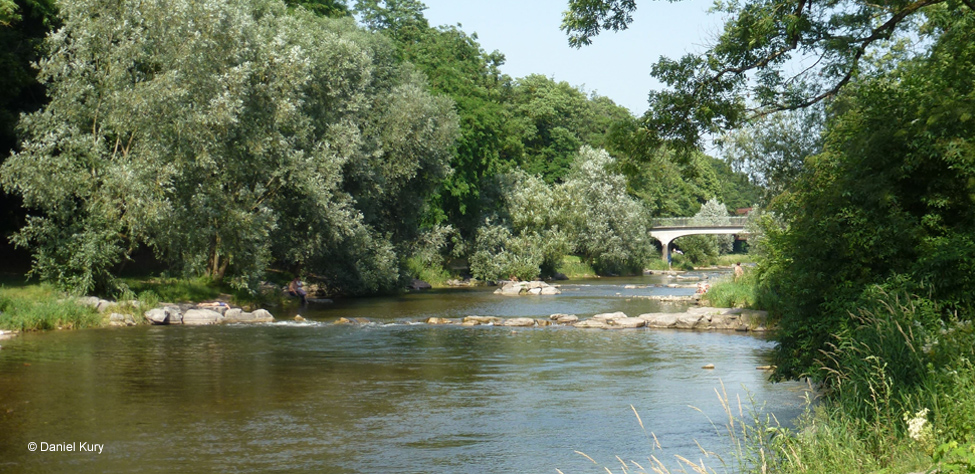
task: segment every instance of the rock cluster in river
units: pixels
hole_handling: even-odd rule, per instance
[[[156,325],[205,325],[227,323],[253,323],[274,322],[274,317],[267,310],[261,309],[251,312],[247,312],[239,308],[232,307],[223,303],[206,303],[198,305],[187,304],[181,305],[167,305],[147,311],[143,314],[149,322]]]
[[[499,283],[499,288],[493,293],[503,295],[557,295],[562,293],[557,285],[550,285],[543,281],[504,281]]]
[[[474,315],[458,318],[431,317],[417,322],[432,325],[446,325],[473,326],[486,325],[516,327],[566,326],[587,329],[617,329],[640,328],[739,331],[767,331],[767,312],[733,308],[694,307],[682,313],[646,313],[635,317],[631,317],[622,312],[596,314],[587,319],[580,319],[577,315],[565,314],[553,314],[546,318],[505,318],[493,316],[480,316]],[[353,319],[341,318],[334,324],[372,324],[368,318],[357,318]]]

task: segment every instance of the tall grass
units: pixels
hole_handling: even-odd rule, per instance
[[[9,292],[4,289],[0,289],[0,328],[8,330],[23,331],[30,331],[56,329],[76,329],[100,326],[102,318],[93,308],[87,307],[66,299],[60,300],[52,297],[36,298],[32,296],[23,296],[21,292]]]
[[[595,270],[579,256],[573,255],[567,255],[563,257],[562,264],[555,270],[571,279],[589,278],[594,277],[597,275]]]
[[[762,309],[760,305],[760,299],[757,294],[758,282],[757,272],[753,270],[747,272],[741,277],[736,280],[731,276],[717,280],[702,298],[707,305],[718,307]]]
[[[182,279],[157,277],[159,278],[128,278],[123,280],[130,290],[135,294],[155,295],[159,301],[175,303],[186,302],[195,302],[211,300],[217,298],[221,293],[220,289],[208,279],[201,278],[191,279]]]

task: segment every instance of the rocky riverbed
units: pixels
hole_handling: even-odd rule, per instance
[[[583,318],[570,314],[553,314],[546,318],[508,318],[472,315],[459,318],[432,317],[413,323],[436,325],[479,326],[484,325],[514,327],[532,327],[565,326],[583,329],[625,329],[642,328],[714,331],[762,332],[768,330],[768,317],[767,312],[735,308],[693,307],[682,313],[647,313],[632,317],[622,312],[596,314],[588,318]],[[333,324],[373,324],[368,318],[341,318]]]

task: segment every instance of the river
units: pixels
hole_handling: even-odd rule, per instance
[[[802,410],[802,386],[793,383],[771,384],[757,367],[766,364],[771,343],[755,335],[667,330],[587,330],[564,327],[535,328],[434,326],[413,323],[431,316],[462,317],[467,315],[544,317],[555,312],[588,315],[621,310],[632,316],[651,311],[678,311],[684,308],[632,297],[636,295],[690,293],[694,290],[653,287],[671,281],[662,276],[565,282],[563,295],[507,297],[492,294],[490,289],[448,289],[391,298],[369,298],[301,309],[307,323],[284,322],[251,326],[170,327],[146,326],[28,334],[2,343],[0,351],[0,472],[146,472],[501,473],[573,473],[622,472],[615,456],[647,466],[651,454],[678,471],[675,453],[697,460],[703,457],[697,443],[730,459],[723,424],[726,417],[715,391],[723,391],[749,408],[748,398],[786,422]],[[331,324],[340,317],[367,317],[375,323],[353,326]],[[703,461],[718,472],[726,472],[713,456]]]

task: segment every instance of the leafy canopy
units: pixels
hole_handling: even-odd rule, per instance
[[[870,52],[901,36],[913,34],[917,23],[924,15],[943,10],[969,16],[975,7],[973,0],[900,0],[878,3],[855,0],[836,0],[820,3],[803,0],[767,0],[719,1],[713,9],[728,16],[723,31],[707,51],[699,55],[689,54],[679,59],[662,58],[652,67],[652,75],[669,86],[670,90],[650,92],[648,122],[651,129],[659,129],[662,137],[696,145],[701,135],[735,127],[753,118],[776,111],[803,108],[835,96],[840,90],[870,68],[864,63]],[[637,8],[635,0],[569,0],[562,24],[572,46],[579,47],[588,44],[603,30],[623,30],[633,22],[632,12]]]

